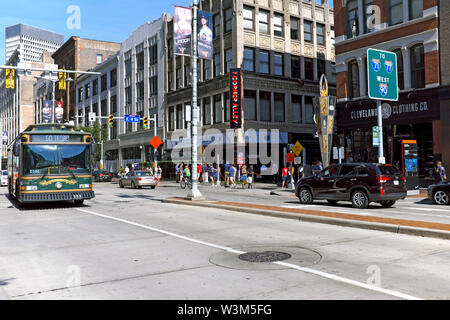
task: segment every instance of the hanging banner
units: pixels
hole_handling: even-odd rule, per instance
[[[192,22],[192,10],[189,8],[175,6],[174,19],[173,27],[174,31],[174,54],[184,56],[190,56],[191,52]]]
[[[56,101],[55,116],[55,117],[57,123],[62,123],[63,121],[64,115],[63,102],[61,101]]]
[[[213,38],[212,25],[212,14],[207,12],[199,11],[198,22],[198,56],[203,59],[212,60],[213,54],[213,49],[212,42]]]
[[[43,120],[45,123],[49,123],[52,119],[52,101],[50,100],[44,100],[43,103],[43,110],[42,108],[43,116]]]
[[[235,129],[241,128],[243,123],[242,96],[242,74],[241,69],[230,69],[230,128]]]

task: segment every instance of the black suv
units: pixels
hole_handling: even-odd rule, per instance
[[[335,204],[339,201],[350,201],[355,208],[367,208],[370,202],[378,202],[384,207],[391,207],[397,200],[406,198],[407,193],[406,180],[398,169],[390,165],[367,163],[347,163],[345,164],[333,165],[326,168],[314,176],[304,178],[299,180],[296,187],[296,195],[302,204],[310,204],[316,199],[328,200],[329,204]]]

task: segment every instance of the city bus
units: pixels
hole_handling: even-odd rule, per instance
[[[82,205],[84,200],[96,197],[92,188],[92,168],[91,157],[95,148],[95,143],[91,134],[86,132],[76,131],[74,126],[62,124],[39,124],[29,126],[25,131],[18,135],[8,148],[8,172],[9,194],[19,202],[19,204],[61,201],[74,201],[75,205]]]

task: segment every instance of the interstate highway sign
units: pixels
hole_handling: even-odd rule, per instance
[[[377,100],[398,101],[398,87],[397,64],[397,55],[394,53],[386,51],[371,49],[367,49],[368,87],[369,98]]]

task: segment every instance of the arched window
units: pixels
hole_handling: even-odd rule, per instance
[[[425,88],[425,72],[424,53],[424,49],[423,44],[419,44],[414,46],[410,48],[411,66],[411,84],[412,88]]]
[[[395,53],[397,57],[397,61],[398,79],[398,86],[402,91],[404,88],[404,66],[402,50],[401,49],[392,50],[394,51],[392,52]]]
[[[348,75],[349,81],[348,79],[349,98],[355,98],[360,97],[360,92],[359,73],[359,69],[358,64],[356,60],[354,60],[349,63],[348,68]]]

